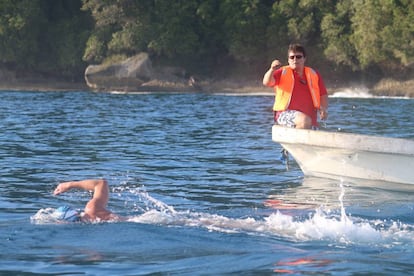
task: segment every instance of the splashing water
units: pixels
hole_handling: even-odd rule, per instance
[[[287,239],[297,241],[318,241],[337,242],[345,245],[362,244],[382,246],[383,242],[392,239],[403,239],[412,243],[413,238],[411,233],[409,237],[403,236],[413,232],[405,228],[413,228],[410,226],[394,223],[387,229],[384,225],[382,229],[375,229],[379,222],[372,222],[360,219],[353,220],[347,216],[343,201],[345,194],[345,189],[342,182],[340,184],[341,192],[338,198],[340,205],[340,216],[333,214],[329,211],[325,211],[322,207],[316,208],[313,213],[309,214],[309,217],[301,220],[291,215],[285,215],[279,210],[265,218],[230,218],[222,215],[187,211],[175,211],[173,207],[151,197],[148,193],[140,191],[140,196],[146,203],[158,208],[149,208],[145,213],[135,216],[130,217],[129,222],[174,226],[197,227],[205,228],[211,231],[218,231],[228,233],[236,233],[257,234],[273,235]]]
[[[159,200],[158,200],[151,196],[149,194],[145,189],[145,187],[131,187],[128,186],[124,187],[116,187],[112,192],[116,192],[118,197],[122,199],[123,198],[125,202],[125,207],[128,208],[128,204],[132,203],[134,207],[132,211],[139,212],[147,212],[152,210],[156,210],[162,213],[172,213],[170,214],[176,213],[175,209],[171,206],[170,206]]]
[[[58,209],[52,208],[44,208],[39,210],[36,214],[30,217],[30,219],[31,223],[36,224],[60,224],[79,223],[77,222],[73,222],[67,221],[60,219],[60,215],[55,211]]]
[[[338,198],[340,205],[340,214],[319,207],[309,213],[308,217],[304,219],[300,217],[284,214],[279,210],[266,217],[260,218],[249,217],[245,218],[232,218],[216,214],[188,211],[177,211],[171,206],[153,197],[141,187],[117,187],[113,190],[120,197],[124,198],[126,207],[131,204],[134,206],[134,212],[141,212],[137,215],[128,216],[128,222],[183,227],[196,227],[205,228],[211,231],[217,231],[227,233],[240,233],[277,236],[288,240],[305,242],[318,241],[334,242],[345,245],[362,244],[377,246],[388,244],[414,243],[413,226],[393,222],[387,227],[383,221],[370,221],[356,218],[352,219],[347,215],[344,205],[345,189],[341,180],[340,185],[340,194]],[[54,208],[46,208],[38,211],[31,219],[32,223],[39,224],[47,224],[58,223],[53,216]]]

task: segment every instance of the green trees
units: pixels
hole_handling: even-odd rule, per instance
[[[219,12],[222,19],[224,29],[222,34],[224,43],[229,54],[236,60],[250,64],[260,61],[264,61],[265,53],[263,50],[266,46],[266,31],[268,24],[269,9],[265,1],[255,0],[226,0],[221,3]]]
[[[359,68],[359,64],[355,48],[351,42],[352,29],[351,16],[350,17],[352,1],[338,1],[333,10],[325,14],[321,23],[321,36],[324,47],[324,53],[327,60],[339,65],[345,65],[355,70]]]
[[[414,2],[410,0],[200,0],[6,0],[0,0],[0,67],[8,66],[18,70],[34,71],[46,74],[70,77],[81,77],[87,64],[100,63],[110,59],[119,59],[144,51],[149,52],[155,62],[182,66],[196,73],[213,73],[217,68],[221,72],[247,68],[251,74],[256,74],[274,58],[285,60],[287,46],[292,42],[301,42],[307,47],[310,61],[318,66],[328,66],[363,72],[374,69],[383,74],[403,75],[411,72],[414,62]]]
[[[84,72],[86,63],[81,59],[85,48],[85,43],[88,38],[92,28],[93,22],[87,13],[80,11],[81,4],[79,1],[67,0],[39,0],[41,5],[39,5],[43,14],[43,23],[37,36],[37,43],[39,46],[39,50],[36,54],[37,62],[37,70],[43,73],[62,76],[72,78],[79,76]]]
[[[41,28],[45,26],[44,17],[38,1],[25,0],[17,1],[20,3],[16,5],[16,1],[8,0],[1,0],[0,3],[1,10],[0,17],[0,60],[3,64],[7,64],[15,67],[19,67],[24,64],[28,66],[34,66],[37,60],[36,58],[36,54],[39,50],[39,45],[37,42],[37,37],[41,32]]]
[[[384,0],[359,0],[353,1],[341,0],[336,3],[335,10],[325,15],[322,22],[322,37],[324,41],[325,55],[328,59],[338,64],[344,64],[350,66],[355,70],[363,70],[369,68],[376,67],[381,70],[384,74],[396,75],[404,71],[409,72],[414,60],[414,2],[407,0],[396,1]]]
[[[79,73],[84,70],[85,64],[82,60],[82,56],[86,39],[88,38],[92,22],[87,14],[80,12],[80,1],[64,0],[55,1],[53,0],[0,0],[0,63],[5,66],[21,71],[34,71],[51,75],[75,78]]]
[[[143,51],[149,52],[158,61],[168,60],[173,63],[179,63],[190,66],[207,59],[214,53],[220,52],[221,37],[214,31],[219,27],[215,14],[219,0],[206,1],[185,1],[152,0],[140,1],[123,0],[115,1],[83,0],[83,10],[90,11],[92,16],[96,23],[95,28],[87,43],[84,59],[90,63],[101,62],[108,58],[122,58]]]

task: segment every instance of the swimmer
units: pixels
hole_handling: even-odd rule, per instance
[[[62,206],[56,209],[54,214],[59,220],[63,220],[69,222],[90,222],[113,221],[126,220],[123,218],[113,213],[106,209],[109,198],[109,188],[106,180],[102,179],[88,179],[88,180],[64,182],[59,184],[54,191],[54,195],[59,195],[73,189],[80,189],[93,192],[93,196],[86,204],[83,212],[79,212],[67,206]]]

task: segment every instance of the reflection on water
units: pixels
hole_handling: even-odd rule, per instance
[[[412,215],[414,208],[414,204],[412,200],[414,196],[414,189],[409,185],[399,185],[394,183],[382,182],[377,182],[362,180],[342,180],[342,181],[311,177],[305,177],[301,183],[281,190],[276,190],[271,193],[265,203],[268,207],[289,215],[305,217],[314,211],[319,210],[327,214],[328,216],[333,214],[344,221],[348,218],[355,222],[362,221],[366,221],[376,229],[391,227],[395,227],[404,232],[404,229],[411,229],[414,222],[414,218]],[[412,233],[407,233],[410,238]],[[386,233],[387,237],[391,233]]]

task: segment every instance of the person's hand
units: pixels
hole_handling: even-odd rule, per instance
[[[320,116],[321,120],[326,120],[328,117],[328,113],[326,109],[322,109],[318,110],[320,111]]]
[[[70,189],[70,183],[68,182],[63,182],[65,183],[60,183],[55,189],[53,194],[56,195],[58,195],[67,191]]]
[[[271,68],[273,71],[279,69],[282,65],[280,61],[276,59],[277,60],[274,60],[271,64]]]

